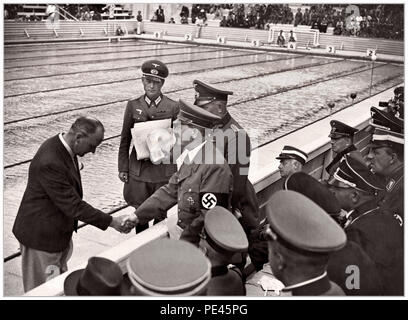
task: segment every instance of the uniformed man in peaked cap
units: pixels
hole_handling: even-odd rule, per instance
[[[382,209],[386,212],[399,215],[402,219],[404,216],[404,135],[398,132],[403,132],[403,128],[398,129],[397,132],[391,129],[392,123],[388,124],[385,122],[386,127],[375,127],[370,146],[370,151],[367,157],[369,163],[369,167],[373,172],[386,180],[384,198],[381,204]]]
[[[344,227],[347,235],[348,242],[353,244],[355,248],[351,250],[348,245],[343,250],[338,252],[330,263],[329,274],[342,286],[346,286],[348,290],[354,290],[358,294],[364,294],[398,295],[403,294],[403,237],[402,220],[399,216],[386,214],[378,207],[378,196],[383,187],[383,180],[378,178],[367,168],[353,157],[345,156],[342,160],[332,179],[328,182],[332,191],[340,203],[341,207],[348,212],[347,217],[347,222]],[[360,288],[347,287],[346,279],[348,275],[345,270],[351,264],[359,268],[358,272],[365,277],[380,280],[380,290],[368,292],[367,287],[362,287],[367,284],[371,285],[371,281],[360,281],[361,292],[355,290]],[[358,258],[350,262],[350,256],[358,257],[352,252],[361,249],[376,267],[367,271],[367,261],[362,263]]]
[[[196,93],[194,104],[222,118],[217,125],[221,129],[215,137],[217,141],[217,147],[222,146],[224,155],[230,166],[234,178],[234,182],[232,198],[232,210],[238,217],[242,217],[240,221],[251,242],[255,238],[254,231],[258,227],[259,207],[258,202],[254,187],[248,179],[248,172],[250,163],[251,147],[249,136],[246,132],[231,115],[227,109],[228,96],[234,92],[221,90],[215,88],[199,80],[194,80],[193,82]],[[243,256],[242,264],[245,264],[246,260]]]
[[[344,295],[343,290],[330,280],[326,270],[330,254],[335,251],[340,250],[346,243],[346,235],[339,225],[320,207],[308,198],[299,193],[292,191],[282,190],[275,193],[268,202],[266,211],[269,227],[266,232],[268,241],[269,257],[272,272],[285,286],[282,290],[282,295],[316,296],[321,295]]]
[[[382,110],[378,108],[374,107],[373,106],[370,110],[371,114],[371,118],[370,123],[374,128],[380,128],[388,130],[390,130],[395,133],[399,133],[403,134],[404,132],[404,120],[395,116],[395,114],[388,111]]]
[[[337,168],[341,159],[344,155],[348,154],[355,158],[364,163],[364,159],[361,153],[357,149],[353,143],[353,139],[355,134],[358,130],[342,122],[335,120],[330,121],[331,129],[329,136],[331,138],[331,142],[333,155],[333,159],[330,163],[325,169],[330,176],[331,177]]]
[[[125,110],[119,150],[118,161],[119,178],[124,184],[123,194],[125,199],[128,204],[136,208],[159,188],[167,183],[172,174],[177,170],[175,164],[154,164],[148,159],[142,159],[138,160],[135,148],[131,144],[132,137],[131,130],[136,123],[165,119],[170,119],[175,120],[179,110],[178,103],[163,95],[161,91],[165,81],[169,74],[169,70],[165,64],[158,60],[148,60],[142,64],[142,82],[144,90],[144,94],[137,98],[129,101]],[[137,226],[136,231],[140,232],[147,228],[149,224]],[[131,153],[129,157],[129,148],[131,148]]]
[[[138,248],[131,253],[128,259],[127,264],[128,277],[130,281],[131,285],[130,291],[132,295],[155,296],[189,296],[206,295],[207,286],[211,278],[211,263],[199,249],[193,245],[187,242],[164,238],[152,241]]]
[[[167,210],[178,203],[178,229],[182,239],[198,245],[200,239],[199,235],[204,225],[204,215],[210,209],[218,205],[231,211],[231,196],[233,179],[231,171],[223,155],[217,149],[211,138],[213,130],[221,118],[199,107],[180,99],[180,111],[177,120],[173,123],[177,138],[177,143],[173,151],[180,147],[182,154],[176,159],[178,171],[170,179],[168,183],[160,188],[135,211],[134,221],[142,224],[154,218],[166,218]]]
[[[301,172],[303,167],[307,161],[308,158],[306,153],[297,148],[290,146],[284,146],[284,147],[280,154],[276,159],[280,160],[279,170],[282,178],[287,177],[296,172]]]
[[[212,272],[212,278],[208,286],[207,295],[214,296],[224,296],[245,295],[245,289],[241,271],[235,267],[229,268],[228,265],[231,264],[233,255],[238,252],[246,252],[248,249],[248,239],[242,227],[236,218],[231,212],[220,206],[217,206],[207,212],[205,216],[204,227],[201,237],[200,246],[210,260],[212,265],[211,274]]]

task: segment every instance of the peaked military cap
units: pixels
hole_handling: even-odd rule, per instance
[[[382,128],[376,127],[374,130],[371,143],[370,142],[369,147],[374,148],[388,147],[392,149],[397,152],[403,153],[404,141],[404,135],[401,133],[395,132],[391,130],[387,130],[387,128]]]
[[[143,75],[146,76],[155,77],[163,80],[164,79],[168,76],[169,72],[169,71],[166,65],[162,62],[158,60],[148,60],[143,63],[141,68],[142,70]]]
[[[297,192],[289,190],[280,190],[271,197],[266,206],[266,210],[267,220],[272,231],[274,240],[278,241],[284,246],[294,251],[320,253],[327,253],[341,249],[346,243],[346,235],[340,226],[319,206],[305,196]]]
[[[327,186],[321,183],[310,175],[303,172],[296,172],[287,177],[284,183],[284,190],[290,190],[298,192],[304,195],[310,199],[322,208],[326,212],[331,215],[336,215],[340,213],[341,209],[340,205],[333,193],[327,188]]]
[[[331,131],[329,135],[330,138],[334,138],[336,139],[344,137],[353,137],[356,132],[358,132],[358,129],[356,129],[336,120],[332,120],[331,122],[330,120]]]
[[[384,190],[384,183],[382,179],[375,175],[362,163],[355,159],[350,156],[346,155],[341,160],[339,166],[334,174],[332,179],[328,181],[328,184],[336,187],[345,188],[352,188],[372,194],[377,195],[379,191]]]
[[[207,212],[205,216],[204,227],[204,231],[206,235],[206,240],[216,251],[223,252],[225,251],[230,252],[246,252],[248,248],[248,239],[241,225],[234,215],[223,207],[217,206]]]
[[[228,95],[232,95],[234,93],[230,91],[225,91],[217,89],[199,80],[194,80],[193,83],[196,92],[195,101],[194,105],[202,105],[206,104],[215,100],[226,101],[228,100]]]
[[[123,280],[122,272],[119,266],[114,262],[108,259],[100,257],[90,257],[86,268],[73,271],[66,278],[64,282],[64,294],[67,296],[109,296],[120,295],[126,291],[126,286]]]
[[[284,146],[284,147],[280,154],[276,159],[282,160],[283,159],[295,159],[299,161],[303,165],[305,164],[308,158],[306,153],[302,151],[301,150],[291,146]]]
[[[192,244],[186,241],[176,240],[164,238],[150,242],[138,248],[131,253],[128,259],[127,264],[128,275],[131,282],[134,287],[141,295],[156,296],[165,295],[182,296],[199,295],[204,293],[207,285],[211,277],[211,263],[205,256],[202,251]]]
[[[213,114],[208,111],[203,109],[198,106],[191,104],[181,99],[179,100],[180,110],[178,115],[178,119],[182,122],[193,125],[206,128],[212,128],[222,119],[218,116]]]
[[[370,110],[371,114],[371,118],[370,123],[372,126],[390,130],[397,133],[403,133],[404,123],[405,122],[401,119],[396,117],[393,113],[389,112],[383,111],[373,106]]]

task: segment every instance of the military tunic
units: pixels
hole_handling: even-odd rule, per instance
[[[259,207],[255,190],[252,184],[248,179],[248,169],[249,171],[251,149],[250,140],[248,135],[242,127],[232,117],[229,113],[227,113],[220,124],[221,128],[224,132],[231,130],[225,137],[224,150],[224,155],[230,166],[234,179],[232,198],[232,206],[233,212],[237,209],[241,210],[242,218],[241,222],[246,232],[256,228],[258,225]]]
[[[392,214],[396,214],[403,219],[404,217],[404,166],[402,165],[387,179],[388,181],[386,185],[386,191],[384,195],[384,198],[380,204],[381,209]]]
[[[139,181],[155,183],[165,183],[176,170],[175,164],[153,164],[150,159],[142,160],[137,160],[135,148],[133,147],[129,158],[129,150],[132,138],[131,131],[135,123],[155,120],[170,119],[175,120],[179,111],[178,103],[163,95],[157,105],[155,104],[148,105],[144,94],[139,98],[129,101],[125,110],[118,158],[118,168],[119,172],[125,172],[129,173],[129,178]]]
[[[345,295],[342,289],[338,285],[333,282],[329,280],[327,274],[324,274],[324,276],[320,278],[320,277],[316,280],[311,282],[309,281],[305,281],[305,284],[299,285],[299,284],[286,287],[282,289],[281,296],[341,296]]]
[[[375,266],[375,269],[366,270],[368,262],[359,260],[354,261],[355,265],[359,266],[360,272],[364,277],[379,278],[381,289],[378,294],[387,295],[403,295],[403,229],[398,219],[391,215],[384,214],[375,203],[370,202],[361,206],[353,211],[349,217],[349,222],[345,227],[348,242],[352,242],[360,248],[372,262]],[[337,254],[350,255],[346,247]],[[349,276],[345,273],[346,265],[344,265],[342,272],[344,277]],[[345,264],[349,265],[350,261]]]
[[[234,267],[230,269],[226,266],[215,266],[217,267],[212,267],[211,271],[212,277],[210,281],[207,286],[207,290],[206,295],[211,296],[245,296],[245,287],[242,279],[241,274],[238,268]]]
[[[204,213],[216,205],[224,207],[229,210],[231,209],[231,196],[233,181],[231,170],[222,155],[211,142],[205,142],[211,144],[211,154],[207,153],[207,148],[203,147],[201,150],[203,153],[203,161],[199,161],[190,163],[183,163],[180,168],[170,179],[168,183],[160,188],[139,207],[135,212],[141,225],[155,218],[165,218],[168,210],[177,203],[178,205],[178,225],[183,231],[180,238],[196,244],[200,241],[199,235],[204,225]],[[215,158],[224,160],[222,163],[214,163]],[[194,159],[198,159],[198,154]]]

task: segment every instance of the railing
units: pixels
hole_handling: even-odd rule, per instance
[[[70,17],[71,19],[75,21],[79,21],[79,20],[67,11],[58,5],[55,6],[59,9],[58,10],[59,14],[62,16],[67,20],[69,20],[66,16]],[[61,13],[61,12],[65,13],[65,15]]]
[[[324,167],[331,161],[330,141],[328,137],[330,130],[330,120],[335,119],[342,121],[360,130],[355,139],[355,144],[363,153],[367,153],[367,146],[370,140],[370,135],[366,130],[370,116],[370,107],[376,105],[381,101],[387,100],[393,93],[394,88],[386,90],[375,96],[366,99],[356,104],[351,104],[349,108],[342,110],[314,123],[261,146],[258,150],[254,150],[251,158],[250,179],[256,190],[259,204],[262,209],[272,194],[282,186],[278,168],[279,161],[274,159],[279,153],[284,145],[300,146],[309,156],[309,160],[304,167],[304,171],[309,173],[316,178],[325,178]],[[169,227],[177,223],[177,205],[168,211],[168,218],[137,235],[98,255],[118,263],[123,273],[126,274],[126,261],[133,250],[153,240],[168,236]],[[26,293],[26,296],[63,296],[63,287],[64,281],[68,274],[75,270],[85,268],[86,261],[80,265]]]

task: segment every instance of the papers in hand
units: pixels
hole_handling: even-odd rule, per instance
[[[152,133],[156,129],[166,129],[171,127],[171,119],[161,119],[163,120],[158,120],[135,123],[133,128],[131,130],[132,137],[134,146],[136,151],[136,155],[138,160],[146,159],[150,157],[150,153],[146,141],[148,134]]]

